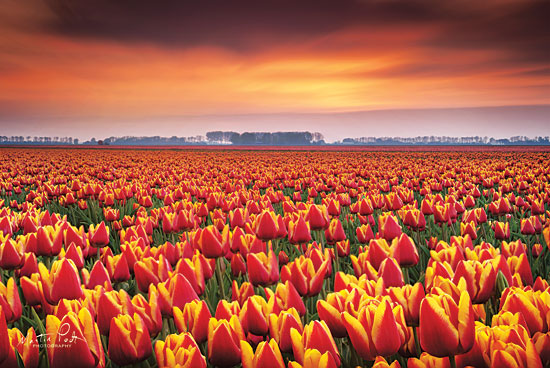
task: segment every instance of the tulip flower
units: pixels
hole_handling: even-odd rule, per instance
[[[388,295],[393,302],[402,306],[407,325],[412,326],[418,326],[419,320],[420,305],[425,296],[424,286],[420,283],[417,283],[413,285],[405,285],[402,287],[393,287],[388,289]]]
[[[120,366],[138,363],[146,359],[150,356],[152,351],[149,333],[141,317],[135,312],[133,316],[127,315],[119,315],[111,320],[109,336],[108,354],[110,359],[115,363]]]
[[[507,223],[499,222],[495,222],[493,226],[493,229],[495,233],[495,238],[498,240],[506,240],[510,238],[510,224],[506,222]]]
[[[118,291],[112,291],[102,292],[99,297],[97,305],[97,322],[99,330],[102,335],[109,336],[109,329],[111,325],[111,320],[118,315],[132,315],[134,312],[134,306],[131,301],[130,297],[126,291],[122,290]]]
[[[201,343],[207,340],[208,326],[209,321],[212,316],[205,301],[204,300],[198,301],[194,300],[184,305],[183,311],[177,307],[173,308],[174,321],[177,328],[180,333],[185,332],[190,332],[196,342]]]
[[[330,225],[330,221],[327,209],[324,205],[311,205],[308,209],[305,219],[309,224],[312,230],[320,230],[325,229]]]
[[[245,340],[244,332],[237,316],[232,316],[230,320],[218,320],[215,318],[211,318],[208,325],[208,359],[212,365],[222,367],[231,367],[241,362],[241,347],[240,342]]]
[[[4,269],[9,270],[16,269],[22,266],[24,261],[24,251],[22,248],[21,243],[13,241],[10,237],[4,242],[0,242],[0,267]]]
[[[157,261],[151,257],[143,258],[135,263],[134,267],[135,279],[138,287],[141,292],[147,292],[151,284],[155,285],[168,279],[171,268],[166,258],[161,255]]]
[[[200,237],[198,242],[201,250],[204,256],[208,258],[217,258],[223,256],[227,251],[228,243],[222,241],[221,235],[217,229],[212,225],[203,229],[200,234]]]
[[[253,295],[244,304],[240,312],[239,317],[244,331],[260,336],[265,336],[268,332],[268,316],[270,312],[268,304],[264,298],[258,295]]]
[[[254,227],[256,235],[259,239],[266,240],[271,240],[277,238],[278,230],[278,216],[268,210],[264,210],[261,214],[257,216],[255,220]]]
[[[269,309],[271,313],[278,313],[292,308],[296,309],[301,316],[306,315],[306,308],[302,298],[294,286],[290,281],[286,281],[283,283],[278,283],[275,292],[268,288],[264,288],[268,302]]]
[[[98,329],[88,309],[82,308],[78,313],[70,312],[60,320],[55,315],[48,315],[46,318],[46,331],[49,343],[47,345],[48,359],[52,368],[63,367],[105,367],[105,356]]]
[[[240,253],[235,253],[232,255],[231,262],[231,271],[234,277],[237,277],[241,275],[246,274],[247,270],[246,268],[246,264],[243,258]]]
[[[271,313],[269,316],[269,327],[270,335],[277,343],[282,351],[286,353],[292,352],[291,329],[296,329],[301,335],[303,332],[303,328],[299,313],[293,308],[288,309],[290,310],[280,312],[279,314]]]
[[[474,304],[483,304],[490,298],[494,291],[496,280],[496,272],[491,263],[487,261],[483,264],[477,261],[461,261],[458,264],[453,277],[453,283],[458,284],[458,282],[462,277],[466,282],[467,290]]]
[[[407,362],[407,367],[410,368],[451,368],[451,364],[448,357],[442,358],[436,357],[428,354],[424,351],[419,358],[409,358]]]
[[[418,263],[419,259],[418,251],[414,242],[411,238],[406,235],[407,234],[402,233],[398,238],[394,238],[390,248],[392,257],[396,260],[401,267],[408,267],[416,265]]]
[[[92,289],[99,285],[108,289],[112,289],[111,281],[107,270],[101,261],[97,260],[95,263],[90,273],[89,274],[87,269],[82,269],[82,280],[88,289]]]
[[[506,198],[501,198],[497,200],[490,203],[488,207],[489,211],[493,214],[499,216],[505,215],[506,214],[512,212],[512,208],[510,204],[510,201]]]
[[[19,366],[17,360],[16,351],[19,356],[25,368],[37,368],[39,364],[39,345],[36,334],[33,328],[31,327],[27,330],[27,334],[25,337],[16,327],[5,332],[9,339],[10,346],[6,349],[7,357],[4,361],[0,360],[0,367],[15,367]]]
[[[250,282],[255,286],[261,285],[266,286],[275,283],[279,280],[279,274],[278,259],[273,251],[270,249],[268,256],[264,253],[256,253],[258,254],[249,253],[247,256],[248,274]]]
[[[476,337],[474,347],[467,353],[457,357],[457,366],[479,366],[502,367],[531,367],[542,368],[542,364],[541,359],[532,340],[530,339],[528,331],[521,325],[499,325],[491,327],[486,326],[479,322],[476,322]]]
[[[359,310],[358,316],[356,317],[347,312],[342,313],[343,321],[354,348],[361,357],[366,360],[373,360],[377,356],[389,356],[395,354],[405,342],[407,336],[405,335],[406,327],[402,307],[398,305],[393,309],[388,299],[384,299],[382,302],[372,301]]]
[[[162,315],[159,304],[159,297],[158,293],[151,292],[149,296],[149,302],[140,294],[136,294],[132,299],[132,303],[134,307],[134,312],[140,315],[144,322],[148,330],[151,337],[155,336],[161,331],[162,327]]]
[[[306,352],[310,349],[316,349],[320,354],[329,353],[330,357],[336,363],[336,367],[340,366],[340,355],[333,338],[327,325],[322,321],[313,321],[304,327],[303,334],[293,327],[291,330],[291,338],[294,357],[298,363],[304,365],[307,361]]]
[[[190,368],[206,368],[206,362],[205,358],[201,353],[199,347],[190,334],[186,333],[182,333],[178,335],[173,334],[168,336],[164,341],[160,340],[157,340],[154,346],[155,357],[159,368],[169,368],[173,367]]]
[[[548,366],[550,363],[550,333],[536,332],[532,339],[535,346],[536,351],[540,358],[544,366]]]
[[[77,268],[80,269],[84,268],[84,258],[82,250],[82,248],[78,247],[75,243],[71,243],[67,248],[65,251],[63,248],[59,254],[59,259],[66,258],[72,260]]]
[[[7,280],[6,286],[0,281],[0,307],[3,309],[6,320],[8,323],[12,323],[16,321],[21,317],[22,313],[22,306],[20,298],[18,289],[13,277]]]
[[[304,354],[303,364],[296,362],[289,362],[288,368],[337,368],[338,366],[330,353],[326,351],[323,355],[316,349],[307,349]]]
[[[331,293],[327,296],[326,300],[317,300],[317,311],[320,319],[326,323],[330,330],[333,336],[339,338],[347,336],[346,328],[341,315],[345,310],[346,297],[350,293],[346,290],[343,291]]]
[[[89,228],[88,233],[88,238],[90,242],[90,245],[96,248],[106,247],[109,243],[109,230],[103,221],[96,226],[92,224]]]
[[[288,228],[289,240],[290,244],[299,244],[308,243],[312,239],[310,231],[310,227],[308,223],[304,219],[301,215],[296,221],[290,221]]]
[[[243,282],[240,287],[239,287],[237,283],[234,279],[232,285],[232,301],[237,301],[240,306],[244,305],[244,304],[249,297],[254,295],[254,288],[252,284],[248,282]]]
[[[4,311],[2,306],[0,304],[0,364],[8,358],[10,349],[10,340],[7,327],[5,315]]]
[[[47,226],[43,226],[38,228],[36,235],[37,244],[36,255],[45,256],[53,256],[58,255],[62,247],[63,237],[63,227],[56,227],[49,225]]]
[[[41,262],[39,265],[39,270],[45,297],[48,302],[54,305],[58,303],[60,299],[80,299],[83,295],[80,279],[77,268],[71,260],[65,259],[53,262],[50,272]]]
[[[514,287],[510,287],[503,292],[500,303],[500,312],[511,312],[512,314],[519,313],[525,318],[529,333],[531,336],[538,332],[544,332],[548,331],[548,324],[547,317],[550,312],[549,302],[548,304],[549,297],[548,292],[536,292],[532,290],[525,290]]]
[[[356,228],[356,236],[359,243],[363,244],[367,244],[370,240],[374,239],[374,235],[370,225],[366,224]]]
[[[473,240],[477,239],[477,232],[476,227],[474,222],[469,222],[467,223],[460,223],[460,231],[462,236],[468,234],[472,239]]]
[[[295,261],[290,263],[282,268],[281,275],[281,281],[285,283],[288,279],[292,283],[300,295],[305,296],[313,296],[319,294],[323,286],[323,282],[328,272],[329,259],[325,260],[317,270],[315,270],[312,259],[301,256],[295,259]]]
[[[164,316],[172,316],[173,311],[173,307],[177,307],[183,309],[186,304],[194,300],[199,300],[199,298],[188,280],[181,274],[177,273],[172,275],[166,282],[157,284],[157,286],[151,285],[149,289],[149,293],[154,292],[158,290],[160,307],[161,311]]]
[[[283,266],[287,264],[288,264],[289,260],[288,255],[282,250],[281,250],[278,255],[278,259],[279,265]]]
[[[381,264],[378,273],[378,277],[383,280],[385,286],[390,287],[401,287],[405,285],[404,275],[397,262],[394,258],[386,258]]]
[[[120,217],[120,210],[111,208],[112,207],[107,207],[103,209],[103,213],[106,221],[112,222],[118,220]]]
[[[409,226],[411,228],[416,231],[424,231],[426,227],[426,221],[425,216],[423,212],[419,210],[413,209],[414,210],[410,210],[406,211],[403,221],[405,225]]]
[[[177,264],[175,268],[174,272],[181,273],[190,283],[195,291],[198,295],[202,295],[205,289],[205,279],[203,263],[204,256],[202,256],[198,251],[191,259],[187,258],[180,259]]]
[[[389,241],[397,237],[401,234],[401,227],[397,220],[394,216],[389,214],[379,216],[379,228],[380,234],[385,240]]]
[[[332,244],[342,241],[346,239],[346,236],[341,223],[340,220],[335,218],[330,221],[330,225],[329,226],[325,231],[325,238],[326,236],[327,243]]]
[[[436,295],[428,295],[422,302],[420,307],[419,324],[419,332],[420,344],[423,350],[436,357],[449,357],[467,352],[472,348],[475,336],[474,321],[474,316],[471,301],[469,296],[466,292],[462,292],[458,304],[448,294]]]
[[[274,339],[272,339],[268,342],[264,341],[260,342],[255,353],[247,341],[240,341],[242,366],[244,368],[261,368],[266,367],[281,368],[285,368],[285,364],[282,357],[279,347]]]

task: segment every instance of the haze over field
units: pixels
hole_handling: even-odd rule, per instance
[[[516,135],[541,136],[550,135],[550,27],[547,22],[550,6],[548,1],[402,1],[354,0],[332,1],[212,1],[205,3],[170,0],[160,3],[150,1],[4,0],[0,9],[0,125],[3,135],[72,136],[84,140],[94,137],[133,135],[192,136],[213,130],[252,131],[320,131],[329,143],[346,137],[439,135],[508,137]]]

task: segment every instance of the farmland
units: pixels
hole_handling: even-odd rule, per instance
[[[70,148],[0,148],[0,367],[176,367],[308,367],[550,367],[550,183],[550,153],[543,148],[421,148],[315,149],[304,147],[295,150],[259,149],[108,149]]]

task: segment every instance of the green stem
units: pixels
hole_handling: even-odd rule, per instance
[[[491,299],[488,299],[484,305],[485,312],[486,314],[485,325],[490,326],[491,326],[492,320],[491,300]]]
[[[223,283],[223,278],[222,271],[221,269],[223,260],[222,257],[218,257],[217,260],[216,271],[216,275],[218,283],[218,286],[221,292],[221,295],[222,299],[226,299],[225,289]]]
[[[406,267],[402,267],[403,274],[404,280],[405,285],[409,284],[409,269]]]
[[[168,318],[163,318],[162,320],[163,328],[162,326],[161,339],[164,341],[169,334],[170,333],[169,329]]]
[[[455,356],[454,355],[450,355],[452,356],[449,356],[449,359],[451,368],[456,368]]]
[[[334,274],[338,273],[339,271],[339,262],[338,245],[336,244],[334,245],[335,257],[335,270]]]
[[[421,352],[420,342],[418,336],[417,327],[415,326],[413,326],[413,334],[415,342],[415,348],[416,356],[419,358],[421,354],[422,350]]]

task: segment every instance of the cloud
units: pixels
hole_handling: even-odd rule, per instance
[[[221,0],[197,1],[165,0],[161,2],[146,0],[44,0],[57,17],[43,25],[46,30],[73,37],[108,39],[124,42],[147,42],[176,47],[217,46],[245,52],[273,47],[273,45],[306,42],[336,32],[355,27],[361,27],[373,33],[380,29],[421,27],[433,24],[432,34],[423,41],[425,45],[444,48],[497,48],[507,51],[510,57],[532,62],[548,61],[550,29],[546,18],[550,11],[550,2],[542,0],[526,1],[489,1],[483,2],[468,0],[412,0],[408,1],[388,0],[304,0],[300,1],[290,0]]]

